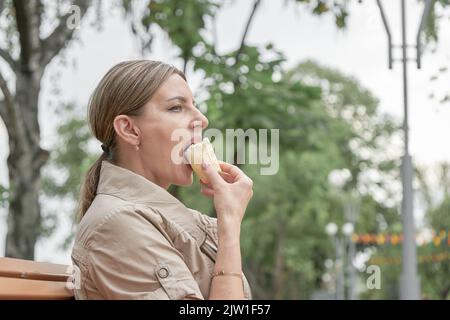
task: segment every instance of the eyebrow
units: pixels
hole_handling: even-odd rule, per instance
[[[183,96],[176,96],[174,97],[173,97],[167,100],[168,101],[176,100],[180,100],[186,103],[189,100],[187,99]],[[192,103],[195,105],[196,104],[194,99],[193,101],[192,99]]]

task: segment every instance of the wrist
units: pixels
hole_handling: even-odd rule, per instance
[[[236,221],[226,220],[218,220],[217,223],[218,237],[219,245],[224,243],[231,244],[235,244],[240,242],[240,236],[241,226],[240,222]]]
[[[217,222],[218,226],[218,230],[219,232],[228,233],[235,233],[241,230],[241,220],[237,218],[233,217],[228,214],[223,214],[225,215],[218,215]]]

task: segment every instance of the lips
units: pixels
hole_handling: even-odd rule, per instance
[[[183,152],[187,152],[185,151],[194,143],[190,143],[183,148]]]
[[[202,136],[195,135],[197,136],[193,136],[188,144],[185,145],[183,149],[184,153],[191,145],[201,142],[202,142]]]
[[[183,146],[182,156],[187,163],[189,163],[188,159],[186,157],[186,151],[193,145],[202,141],[202,137],[200,136],[193,136],[190,141],[190,142]]]

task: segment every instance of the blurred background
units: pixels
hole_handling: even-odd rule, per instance
[[[250,280],[255,299],[400,299],[403,242],[401,161],[404,151],[404,97],[403,92],[401,0],[380,1],[322,0],[138,0],[109,1],[93,0],[0,0],[0,194],[0,256],[70,264],[70,253],[75,229],[74,218],[80,184],[84,173],[100,154],[100,143],[92,138],[86,123],[86,108],[89,97],[101,77],[115,64],[124,60],[145,58],[164,61],[184,70],[200,108],[208,117],[212,128],[279,129],[279,169],[276,175],[260,175],[261,164],[240,165],[254,179],[254,194],[242,226],[242,246],[244,270]],[[448,299],[450,295],[450,147],[448,142],[450,111],[450,0],[432,0],[420,38],[416,38],[426,1],[404,0],[406,15],[405,26],[408,61],[410,152],[413,160],[414,234],[412,239],[416,258],[408,261],[410,270],[417,269],[421,299]],[[210,215],[215,214],[210,200],[200,196],[198,182],[188,188],[171,187],[170,191],[188,206]],[[380,3],[391,31],[393,68],[389,70],[388,39],[380,9]],[[421,69],[417,69],[416,40],[422,43]]]

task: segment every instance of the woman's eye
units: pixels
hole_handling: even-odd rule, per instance
[[[168,111],[177,112],[181,111],[182,107],[183,106],[178,105],[176,106],[174,106],[168,109],[170,110]]]

